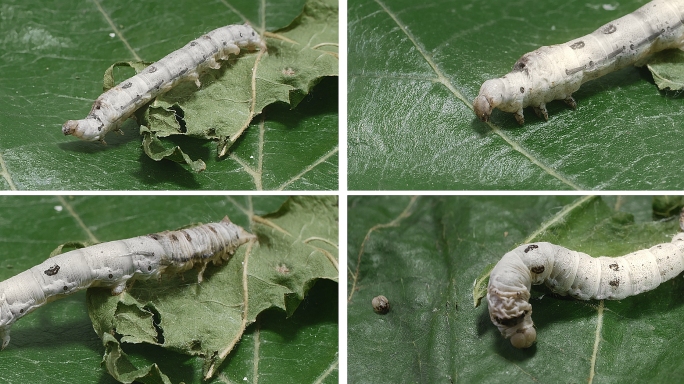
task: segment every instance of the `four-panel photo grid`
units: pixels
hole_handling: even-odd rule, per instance
[[[341,383],[673,383],[684,377],[684,334],[679,331],[684,305],[684,0],[552,1],[261,0],[141,1],[125,0],[1,0],[0,17],[0,383],[326,384]]]

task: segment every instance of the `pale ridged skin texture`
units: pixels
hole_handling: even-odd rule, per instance
[[[10,327],[15,321],[44,304],[90,287],[111,287],[113,295],[120,294],[130,281],[161,277],[161,273],[177,273],[190,269],[196,264],[201,266],[197,280],[202,282],[202,274],[209,261],[218,264],[232,256],[238,247],[256,237],[233,223],[226,216],[221,222],[202,225],[176,231],[170,231],[122,240],[107,242],[75,250],[51,257],[42,263],[16,275],[0,283],[0,334],[3,350],[10,342]]]
[[[102,94],[94,103],[90,113],[84,120],[68,120],[62,127],[63,135],[72,135],[87,141],[103,141],[104,137],[110,130],[115,130],[138,109],[159,95],[169,90],[182,81],[195,81],[199,88],[199,75],[208,68],[217,69],[221,66],[220,60],[226,60],[230,54],[238,55],[241,48],[252,49],[258,48],[265,50],[266,46],[258,33],[250,26],[246,25],[230,25],[216,29],[190,42],[180,49],[171,53],[160,60],[152,64],[136,75],[124,81]]]
[[[600,257],[594,258],[584,253],[573,251],[560,246],[544,242],[522,245],[505,254],[491,272],[487,295],[490,317],[503,336],[511,339],[512,345],[517,348],[529,348],[536,339],[536,331],[531,317],[532,308],[529,302],[531,285],[545,284],[554,292],[561,295],[568,295],[583,300],[618,300],[654,289],[662,283],[675,277],[684,271],[684,233],[679,233],[668,243],[661,244],[620,257]]]
[[[482,85],[478,96],[473,103],[474,110],[478,118],[484,122],[488,121],[494,108],[513,113],[520,124],[524,123],[523,108],[531,106],[542,119],[549,119],[545,104],[553,100],[563,100],[574,109],[577,105],[572,95],[583,83],[627,66],[641,62],[651,54],[666,49],[684,47],[684,0],[654,0],[631,13],[601,27],[592,33],[563,44],[542,47],[524,55],[516,62],[511,72],[501,78],[488,80]]]

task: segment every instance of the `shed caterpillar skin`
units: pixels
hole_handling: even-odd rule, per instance
[[[621,257],[602,257],[594,258],[584,253],[573,251],[560,246],[544,242],[522,245],[505,254],[491,272],[487,295],[490,317],[503,336],[511,339],[511,344],[517,348],[529,348],[536,340],[536,331],[531,317],[532,308],[529,302],[531,285],[546,284],[553,292],[583,300],[598,299],[618,300],[654,289],[662,283],[675,277],[684,270],[684,233],[679,233],[668,243],[660,244],[645,250],[637,251]]]
[[[481,121],[487,122],[494,108],[513,113],[519,124],[524,124],[523,107],[532,106],[540,118],[548,120],[547,103],[553,100],[564,100],[572,109],[577,107],[572,95],[583,83],[640,61],[652,54],[661,50],[684,47],[684,0],[654,0],[631,13],[607,24],[590,34],[563,44],[542,47],[524,55],[515,63],[511,72],[501,78],[487,80],[481,87],[479,94],[473,103],[475,113]]]
[[[104,93],[96,99],[88,116],[80,120],[68,120],[62,127],[63,135],[73,135],[83,140],[104,142],[103,138],[111,130],[118,131],[118,127],[138,109],[160,94],[168,91],[180,82],[190,80],[200,87],[199,74],[209,68],[218,69],[221,65],[220,60],[226,60],[230,54],[238,55],[241,48],[254,49],[258,46],[262,50],[266,49],[265,44],[258,33],[250,26],[246,24],[225,26],[214,30],[188,43],[182,48],[171,53],[146,68],[138,74],[122,82]]]
[[[158,278],[164,273],[177,273],[190,269],[196,264],[201,266],[197,281],[202,282],[202,275],[208,263],[218,264],[230,258],[240,245],[257,238],[225,217],[221,222],[207,224],[175,231],[168,231],[122,240],[107,242],[75,250],[51,257],[42,263],[16,275],[0,283],[0,334],[3,350],[10,342],[10,327],[15,321],[44,304],[90,287],[111,287],[113,295],[123,293],[129,281]]]

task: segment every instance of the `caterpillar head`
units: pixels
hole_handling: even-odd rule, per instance
[[[63,135],[72,135],[86,141],[102,141],[103,138],[102,131],[103,124],[99,120],[86,118],[81,120],[69,120],[63,125],[62,129]]]
[[[488,122],[493,109],[502,103],[505,90],[505,86],[502,80],[497,78],[498,79],[492,79],[485,81],[481,87],[479,95],[473,102],[474,111],[479,119],[484,122]]]
[[[505,338],[510,338],[511,344],[516,348],[528,348],[536,341],[536,331],[531,317],[533,308],[529,302],[530,297],[531,275],[529,270],[517,254],[530,246],[523,245],[504,255],[491,272],[487,293],[488,308],[491,320]]]
[[[487,297],[491,321],[495,324],[503,336],[510,339],[512,346],[516,348],[529,348],[536,340],[536,329],[531,318],[532,310],[531,306],[528,302],[529,296],[529,291],[517,292],[504,292],[496,288],[489,286]]]

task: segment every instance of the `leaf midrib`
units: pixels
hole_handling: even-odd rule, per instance
[[[454,96],[466,105],[469,109],[473,110],[473,106],[467,98],[453,86],[443,72],[426,51],[423,46],[419,44],[417,40],[408,30],[405,24],[401,22],[398,16],[394,13],[380,0],[374,0],[383,10],[396,24],[407,37],[435,73],[438,82],[445,86]],[[576,184],[549,165],[540,160],[519,143],[506,134],[501,128],[490,122],[485,123],[490,127],[491,131],[502,139],[514,150],[522,155],[540,168],[547,174],[576,190],[586,190],[587,188]]]

